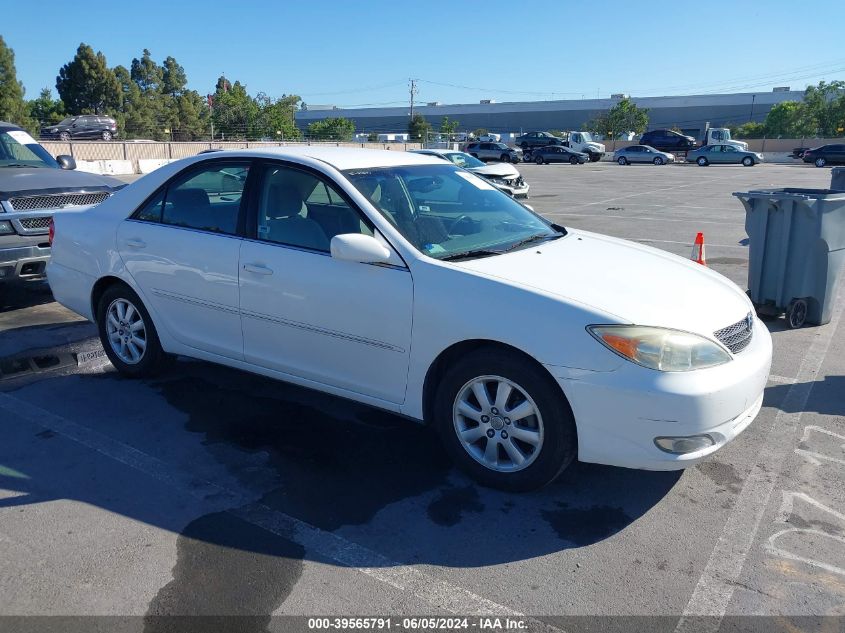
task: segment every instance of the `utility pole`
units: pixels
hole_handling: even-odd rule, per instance
[[[410,105],[410,119],[413,120],[414,112],[414,98],[417,93],[418,95],[418,89],[416,86],[416,79],[409,79]]]
[[[750,116],[749,121],[753,122],[754,111],[754,107],[756,96],[756,94],[752,94]]]

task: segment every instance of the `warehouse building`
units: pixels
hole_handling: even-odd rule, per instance
[[[607,99],[589,99],[522,102],[498,102],[486,100],[473,104],[440,104],[439,102],[415,105],[414,113],[422,114],[437,130],[444,116],[457,121],[461,131],[481,128],[500,133],[519,133],[535,130],[577,130],[598,114],[614,106],[625,95],[614,95]],[[787,101],[802,101],[804,92],[778,88],[770,92],[650,97],[631,97],[638,107],[649,109],[649,129],[676,127],[693,136],[700,136],[708,123],[712,128],[752,121],[762,122],[773,105]],[[409,106],[382,108],[342,108],[324,105],[295,113],[297,125],[304,131],[310,123],[330,117],[343,117],[354,121],[357,132],[402,132],[406,131],[409,115]]]

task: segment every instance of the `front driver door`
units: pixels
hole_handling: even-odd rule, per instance
[[[358,233],[373,235],[373,228],[334,184],[317,172],[297,165],[267,162],[262,166],[251,204],[251,224],[241,252],[240,299],[245,361],[396,406],[404,402],[410,347],[413,289],[411,274],[396,255],[397,266],[388,266],[349,262],[330,257],[330,239],[337,234]]]

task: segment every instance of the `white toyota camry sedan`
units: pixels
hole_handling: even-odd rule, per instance
[[[455,462],[482,484],[512,490],[531,489],[550,482],[574,460],[645,469],[679,469],[695,464],[735,438],[759,412],[771,362],[771,339],[744,293],[726,278],[690,261],[645,246],[552,224],[474,174],[434,157],[411,153],[312,146],[210,153],[174,162],[135,182],[95,208],[56,216],[48,276],[56,300],[97,324],[104,349],[115,368],[127,376],[149,376],[174,354],[194,357],[302,385],[389,410],[434,427]]]

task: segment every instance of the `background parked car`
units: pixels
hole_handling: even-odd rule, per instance
[[[524,150],[555,145],[563,145],[564,141],[548,132],[534,131],[525,134],[516,138],[513,143]]]
[[[95,139],[110,140],[117,136],[117,128],[115,119],[106,116],[92,115],[69,116],[56,125],[44,127],[41,131],[41,137],[45,139],[58,139],[68,141],[74,139]]]
[[[503,143],[487,142],[472,142],[466,145],[465,151],[472,156],[484,161],[492,160],[497,161],[517,163],[522,159],[522,152]]]
[[[561,146],[549,146],[545,147],[537,148],[532,151],[532,158],[536,164],[562,163],[579,164],[583,164],[590,161],[590,157],[587,153],[577,152],[569,148]]]
[[[630,163],[652,163],[656,165],[661,165],[667,163],[671,163],[675,161],[675,156],[667,152],[662,152],[652,147],[645,145],[634,145],[614,151],[614,159],[621,165],[626,165]]]
[[[477,140],[484,142],[501,142],[501,135],[494,133],[487,133],[487,134],[479,136]]]
[[[830,144],[816,148],[806,150],[803,155],[803,161],[806,163],[812,163],[819,167],[823,167],[829,164],[845,164],[845,144]]]
[[[113,192],[125,186],[121,181],[107,176],[75,171],[75,160],[69,156],[60,156],[56,160],[22,128],[9,123],[0,122],[0,285],[7,281],[42,277],[50,254],[47,237],[52,216],[65,210],[77,210],[95,205],[110,197]]]
[[[497,188],[514,197],[521,197],[528,198],[530,186],[525,182],[519,171],[509,163],[496,162],[489,165],[466,153],[458,151],[437,149],[412,150],[411,152],[435,156],[445,159],[484,178]]]
[[[675,131],[666,129],[658,129],[644,133],[639,140],[639,145],[646,145],[662,151],[672,152],[692,150],[696,145],[696,141],[693,137],[685,135]]]
[[[687,160],[691,162],[694,161],[700,166],[706,166],[710,164],[741,164],[749,167],[754,165],[763,161],[762,155],[751,151],[743,151],[738,149],[732,145],[707,145],[696,150],[688,152],[687,156]]]

